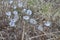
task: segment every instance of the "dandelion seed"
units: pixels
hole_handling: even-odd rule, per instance
[[[30,21],[28,21],[32,24],[37,24],[37,21],[34,19],[30,19]]]
[[[51,22],[48,21],[44,23],[44,25],[49,26],[51,25]]]
[[[29,15],[33,14],[32,13],[32,11],[31,10],[27,10],[26,14]]]
[[[23,16],[23,19],[28,20],[29,20],[29,16]]]

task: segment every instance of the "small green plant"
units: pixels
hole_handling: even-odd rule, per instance
[[[30,5],[35,5],[37,1],[35,0],[29,0],[28,3]]]
[[[51,3],[49,3],[41,5],[41,9],[43,9],[41,11],[45,13],[49,11],[51,6],[52,6]]]

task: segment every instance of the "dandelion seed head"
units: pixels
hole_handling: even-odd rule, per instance
[[[13,11],[14,16],[15,15],[18,15],[18,11]]]
[[[49,26],[51,25],[51,22],[48,21],[44,23],[44,25]]]
[[[16,9],[18,7],[15,5],[11,7],[14,9]]]
[[[39,25],[38,28],[38,30],[43,31],[43,29],[42,25]]]
[[[34,19],[30,19],[30,21],[28,21],[32,24],[37,24],[37,21]]]
[[[31,15],[32,13],[32,11],[31,10],[27,10],[26,14]]]
[[[18,5],[18,7],[23,7],[23,2],[19,2]]]
[[[12,27],[15,26],[15,22],[12,21],[8,24]]]
[[[6,13],[7,16],[11,16],[11,12],[9,11],[7,12]]]
[[[21,10],[24,12],[25,12],[28,10],[26,9]]]
[[[16,14],[13,19],[14,19],[15,22],[17,22],[19,18],[18,14],[17,16]]]
[[[12,4],[13,2],[13,0],[10,0],[9,3]]]
[[[29,20],[29,16],[23,16],[23,19],[28,20]]]
[[[14,19],[9,20],[12,22],[16,22],[16,20]]]

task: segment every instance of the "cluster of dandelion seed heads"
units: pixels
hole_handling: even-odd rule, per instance
[[[38,28],[37,29],[41,31],[43,31],[43,29],[42,25],[38,24],[38,23],[35,18],[31,17],[32,14],[33,16],[33,11],[30,9],[23,8],[24,7],[24,3],[20,1],[19,0],[17,5],[14,4],[15,5],[11,6],[13,10],[14,8],[14,11],[13,12],[9,11],[6,12],[6,16],[8,17],[9,20],[10,18],[9,22],[10,20],[9,24],[12,28],[13,27],[17,25],[15,24],[18,20],[19,18],[19,14],[21,14],[21,13],[17,12],[19,11],[15,9],[19,8],[22,8],[22,13],[23,12],[22,14],[27,14],[21,18],[23,18],[23,20],[27,21],[31,24],[34,25],[38,25]],[[53,24],[49,21],[46,22],[45,21],[43,25],[47,26],[51,26],[49,25]],[[10,5],[13,4],[13,1],[14,0],[11,0],[8,2]],[[13,13],[14,17],[12,19],[11,17]]]
[[[15,23],[16,22],[17,22],[19,18],[18,13],[18,11],[13,11],[14,16],[15,17],[11,18],[12,12],[8,11],[7,13],[6,11],[6,15],[9,17],[7,18],[11,20],[8,21],[10,21],[9,25],[12,26],[16,26]]]

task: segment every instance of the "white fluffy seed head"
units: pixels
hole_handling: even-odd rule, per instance
[[[14,18],[15,21],[18,21],[19,17],[18,15],[15,15]]]
[[[18,7],[23,7],[23,2],[19,2],[18,5]]]
[[[7,16],[11,16],[11,12],[9,11],[7,12],[6,13]]]
[[[18,8],[17,7],[15,4],[13,7],[12,5],[13,9],[14,9]]]
[[[31,19],[28,21],[32,24],[37,24],[37,21],[35,19]]]
[[[14,16],[15,15],[18,15],[18,11],[13,11]]]
[[[28,9],[23,9],[22,12],[26,12],[27,10]]]
[[[16,22],[16,20],[14,19],[9,20],[12,22]]]
[[[32,11],[31,10],[27,10],[26,14],[29,15],[33,14],[32,13]]]
[[[23,16],[24,21],[25,20],[29,20],[29,16]]]
[[[13,0],[10,0],[9,3],[12,4],[13,2]]]
[[[8,24],[12,27],[15,26],[15,22],[12,21]]]
[[[48,21],[43,24],[46,26],[51,26],[51,22],[49,21]]]
[[[43,27],[44,26],[40,25],[38,26],[38,30],[43,31]]]

